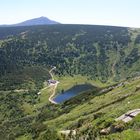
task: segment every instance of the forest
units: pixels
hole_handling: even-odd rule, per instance
[[[62,140],[69,139],[78,140],[78,138],[85,138],[93,140],[99,138],[102,140],[112,139],[116,140],[120,137],[125,138],[133,133],[138,140],[139,134],[137,131],[140,127],[139,120],[140,116],[136,117],[133,121],[127,124],[120,122],[115,122],[114,119],[129,109],[134,109],[135,107],[139,107],[139,79],[134,78],[140,76],[140,29],[136,29],[121,27],[90,25],[65,25],[61,24],[59,25],[40,26],[18,27],[0,27],[0,99],[1,103],[0,108],[0,139],[5,140]],[[72,80],[77,76],[86,77],[84,82],[89,81],[95,82],[94,83],[93,89],[70,100],[58,105],[51,104],[48,100],[50,94],[48,90],[44,91],[46,93],[39,96],[37,93],[44,87],[47,80],[51,78],[49,71],[54,65],[57,68],[54,72],[55,76],[62,82],[64,77],[66,82]],[[71,133],[67,138],[57,133],[62,129],[77,130],[78,134],[74,137]],[[112,127],[108,135],[102,136],[100,132],[102,128]],[[129,107],[127,103],[131,100],[135,101]],[[77,78],[75,84],[79,84],[78,81],[81,78]],[[116,86],[121,83],[120,87]],[[59,89],[63,91],[65,88]]]

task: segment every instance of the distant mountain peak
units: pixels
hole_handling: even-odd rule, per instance
[[[52,20],[46,17],[42,16],[41,17],[30,19],[16,24],[6,25],[1,25],[1,27],[4,26],[4,27],[7,26],[28,26],[41,25],[47,25],[60,24],[59,22],[55,21]]]
[[[47,17],[43,16],[37,18],[45,19],[49,19]]]
[[[39,25],[47,25],[56,24],[60,24],[60,23],[49,19],[49,18],[42,16],[41,17],[28,20],[25,21],[14,25],[19,26],[26,26]]]

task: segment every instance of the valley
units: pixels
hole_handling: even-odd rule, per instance
[[[0,108],[0,139],[5,140],[114,140],[139,140],[140,136],[140,115],[138,112],[130,121],[126,122],[118,118],[126,114],[130,115],[133,114],[132,110],[140,109],[140,29],[134,28],[108,26],[88,25],[70,25],[58,24],[56,25],[45,25],[22,27],[0,27],[0,99],[1,103]]]

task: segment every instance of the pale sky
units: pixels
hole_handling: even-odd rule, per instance
[[[39,17],[44,16],[56,21],[66,24],[87,24],[108,25],[123,26],[136,27],[140,27],[140,0],[0,0],[0,24],[11,24],[20,22],[25,20]]]

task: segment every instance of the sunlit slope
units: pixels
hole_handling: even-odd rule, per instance
[[[104,90],[100,90],[92,93],[92,96],[87,93],[90,97],[91,98],[86,99],[86,93],[82,96],[78,96],[63,104],[61,108],[67,112],[56,118],[48,121],[46,120],[44,123],[50,126],[56,127],[58,131],[63,130],[76,130],[79,135],[87,135],[90,131],[92,135],[98,136],[101,138],[104,136],[100,134],[101,130],[111,126],[116,126],[120,127],[120,129],[111,131],[110,133],[105,136],[107,138],[112,137],[112,133],[115,137],[116,134],[116,138],[120,136],[122,131],[122,135],[127,129],[130,129],[130,133],[128,130],[128,134],[135,133],[136,133],[140,126],[139,125],[140,118],[139,116],[135,118],[131,121],[125,124],[124,122],[120,123],[120,124],[115,121],[115,119],[122,115],[131,110],[140,108],[140,78],[136,79],[135,79],[122,82],[114,86],[111,86],[111,88],[106,88],[111,91],[102,92]],[[72,100],[74,100],[74,104],[78,104],[77,105],[73,107]],[[94,94],[98,94],[95,97]],[[124,135],[122,138],[125,139]],[[68,103],[71,102],[71,104]],[[81,100],[80,102],[78,101]]]

